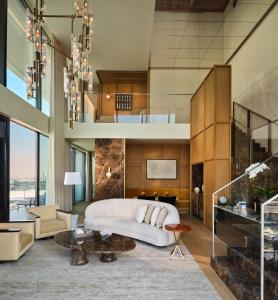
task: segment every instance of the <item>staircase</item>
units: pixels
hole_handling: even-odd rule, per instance
[[[277,123],[269,120],[262,116],[234,102],[234,112],[232,130],[232,154],[233,158],[232,167],[233,172],[231,177],[239,179],[231,183],[229,187],[225,191],[230,197],[230,203],[233,205],[239,201],[246,202],[248,213],[248,217],[245,215],[237,215],[233,212],[228,212],[225,218],[220,218],[221,216],[216,214],[215,223],[215,234],[220,241],[224,241],[227,247],[227,251],[211,258],[211,264],[218,275],[225,283],[239,300],[260,300],[260,280],[261,272],[260,267],[261,245],[260,234],[262,218],[260,208],[260,204],[272,197],[262,193],[254,187],[260,187],[270,192],[272,189],[278,193],[278,148],[277,140],[273,139],[273,132],[278,130]],[[278,299],[278,260],[274,258],[274,251],[270,240],[265,233],[264,246],[264,300],[271,300]],[[251,180],[248,175],[240,177],[250,165],[259,162],[264,162],[269,168]],[[278,209],[276,207],[274,211],[270,211],[264,215],[272,220],[277,234],[278,220]],[[220,195],[225,192],[221,191],[218,194]],[[272,155],[273,150],[276,154]]]
[[[271,132],[272,126],[278,131],[278,127],[276,123],[255,112],[250,110],[243,106],[235,102],[233,104],[232,141],[233,171],[232,177],[235,178],[243,174],[246,168],[253,163],[259,162],[263,161],[272,155],[272,137]],[[264,145],[260,144],[264,141]],[[260,140],[257,139],[259,135]]]
[[[260,239],[257,237],[246,237],[246,242],[244,247],[228,247],[228,256],[219,256],[212,259],[211,264],[218,275],[225,283],[239,300],[260,300]],[[265,278],[265,293],[264,300],[271,300],[278,299],[278,288],[277,265],[277,261],[269,260],[265,262],[265,270],[264,274]]]

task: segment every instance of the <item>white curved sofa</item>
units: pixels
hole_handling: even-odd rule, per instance
[[[165,230],[164,227],[166,224],[177,223],[181,223],[177,209],[172,205],[156,201],[137,199],[109,199],[95,202],[91,204],[86,208],[85,214],[84,227],[93,230],[99,230],[105,226],[109,226],[112,230],[115,233],[127,236],[158,246],[166,246],[174,243],[175,241],[173,233]],[[143,223],[138,223],[135,218],[139,206],[147,205],[150,204],[154,206],[167,207],[168,213],[163,223],[162,228],[158,228],[149,224]]]

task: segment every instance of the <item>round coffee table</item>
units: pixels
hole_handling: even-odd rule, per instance
[[[131,238],[113,233],[111,237],[106,240],[102,240],[101,236],[99,232],[93,232],[93,235],[86,237],[76,239],[73,231],[65,231],[55,234],[54,239],[57,243],[72,250],[72,260],[71,264],[75,266],[87,264],[89,260],[87,255],[94,253],[100,253],[100,261],[105,262],[112,262],[117,260],[116,254],[133,250],[136,246],[135,241]]]
[[[191,227],[187,225],[183,224],[166,224],[164,228],[168,231],[170,231],[174,233],[175,241],[175,246],[171,253],[170,259],[173,259],[174,256],[177,250],[178,250],[183,260],[185,260],[184,254],[183,253],[179,245],[180,245],[180,239],[181,233],[191,231]]]

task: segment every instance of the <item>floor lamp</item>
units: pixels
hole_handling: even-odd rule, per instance
[[[64,183],[64,185],[68,186],[68,185],[70,186],[82,184],[82,182],[80,172],[65,172]],[[72,215],[72,230],[75,230],[78,226],[78,215]]]

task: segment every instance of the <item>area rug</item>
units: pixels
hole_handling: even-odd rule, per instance
[[[168,260],[171,248],[159,248],[140,242],[136,241],[136,248],[131,252],[120,254],[117,261],[110,263],[103,263],[99,261],[98,256],[91,256],[89,263],[83,266],[70,266],[71,254],[69,250],[59,245],[52,239],[36,241],[33,247],[21,258],[16,262],[5,262],[0,264],[0,299],[18,299],[22,300],[29,299],[54,299],[58,300],[65,299],[112,299],[147,299],[153,300],[186,299],[190,300],[201,299],[221,299],[216,291],[186,248],[182,246],[187,261],[182,261],[177,255],[173,261]]]

